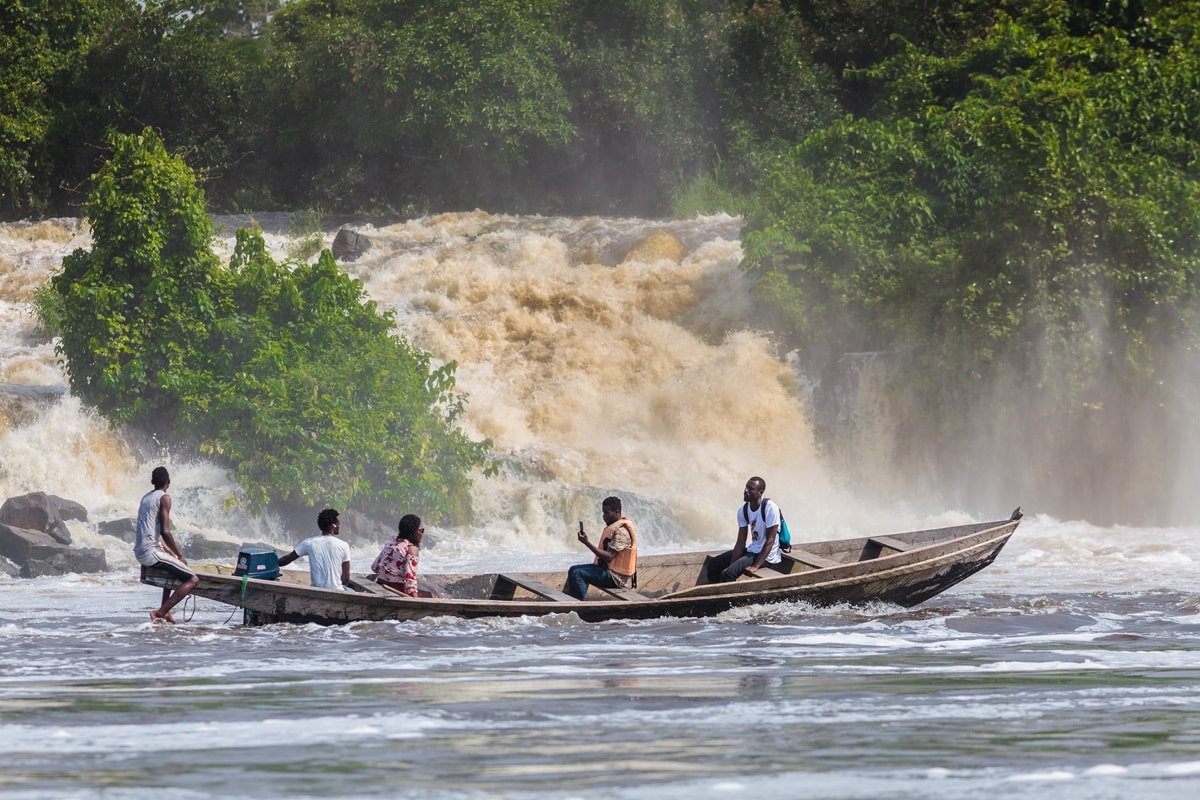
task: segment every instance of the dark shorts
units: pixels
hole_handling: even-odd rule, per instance
[[[186,581],[193,577],[196,577],[196,573],[192,571],[185,565],[174,558],[164,554],[157,554],[154,563],[146,566],[165,572],[182,581]]]

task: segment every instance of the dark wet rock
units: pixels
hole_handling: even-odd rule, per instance
[[[176,528],[173,533],[189,563],[201,562],[234,564],[239,551],[245,546],[271,548],[272,545],[260,543],[246,543],[212,539],[195,532],[182,530]],[[132,545],[136,539],[136,519],[125,517],[100,522],[97,526],[97,533],[115,537]]]
[[[344,226],[337,233],[331,246],[331,252],[335,259],[341,261],[354,261],[371,249],[371,241],[367,236]]]
[[[53,554],[47,559],[31,559],[26,565],[23,571],[24,577],[36,577],[60,575],[73,573],[86,574],[107,571],[107,565],[104,550],[97,548],[81,548],[67,547]]]
[[[89,517],[86,507],[75,501],[50,494],[50,500],[55,504],[64,520],[70,520],[82,522],[87,522]]]
[[[112,520],[102,521],[97,524],[97,532],[101,534],[115,537],[131,544],[135,542],[136,534],[136,519],[127,517]]]
[[[202,562],[223,563],[231,566],[235,565],[238,553],[245,547],[272,549],[277,549],[272,545],[264,543],[242,542],[236,542],[225,540],[215,540],[196,534],[186,537],[186,541],[180,542],[184,554],[190,563]]]
[[[0,554],[19,567],[21,577],[29,578],[70,573],[90,573],[106,571],[107,567],[104,550],[96,548],[75,548],[62,544],[46,533],[0,522]]]
[[[7,499],[0,508],[0,523],[16,527],[40,532],[48,535],[61,544],[68,545],[73,541],[55,499],[43,492],[34,492]]]
[[[197,535],[192,535],[185,541],[180,541],[180,545],[189,562],[204,561],[228,562],[233,564],[241,547],[240,543],[222,540],[215,540]]]

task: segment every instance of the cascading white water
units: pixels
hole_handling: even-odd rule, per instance
[[[795,374],[757,325],[761,318],[740,265],[739,220],[725,215],[672,222],[635,219],[512,217],[475,212],[437,215],[383,227],[354,226],[373,242],[367,254],[343,266],[381,307],[395,311],[398,329],[440,361],[457,361],[458,389],[470,396],[465,423],[472,436],[491,438],[503,466],[499,476],[476,481],[471,525],[442,535],[460,555],[482,546],[545,554],[579,550],[571,531],[580,519],[593,530],[599,522],[599,500],[616,493],[640,525],[647,550],[720,545],[733,540],[733,515],[746,477],[760,474],[802,538],[827,538],[849,528],[894,525],[830,483],[818,458]],[[6,420],[0,443],[0,497],[38,490],[79,499],[100,519],[127,515],[155,462],[170,458],[180,523],[210,534],[237,526],[233,539],[271,538],[271,520],[250,521],[229,509],[236,490],[217,467],[163,452],[143,453],[69,397],[32,421]],[[51,344],[37,340],[27,303],[71,249],[90,246],[86,226],[65,220],[0,228],[0,281],[5,322],[0,332],[0,384],[64,384]],[[290,241],[282,214],[258,218],[217,218],[217,250],[227,256],[238,225],[261,224],[276,258],[285,259]]]

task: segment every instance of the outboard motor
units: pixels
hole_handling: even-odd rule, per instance
[[[270,580],[276,580],[280,578],[279,558],[277,552],[268,548],[243,547],[239,552],[236,568],[233,575],[238,576],[247,575],[252,578]]]

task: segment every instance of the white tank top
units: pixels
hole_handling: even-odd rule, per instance
[[[166,489],[155,489],[144,496],[140,502],[136,524],[136,535],[134,553],[139,562],[143,562],[155,554],[160,548],[161,520],[160,516],[161,504],[161,499],[166,493]]]

